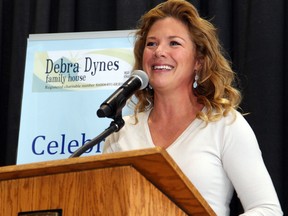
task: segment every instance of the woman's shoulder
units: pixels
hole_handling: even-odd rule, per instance
[[[236,110],[231,110],[227,115],[222,117],[219,121],[218,127],[220,124],[220,126],[223,130],[224,133],[229,134],[229,136],[235,136],[237,133],[237,138],[238,136],[241,140],[241,136],[243,136],[242,139],[245,137],[250,137],[254,139],[255,135],[253,130],[248,121],[246,120],[245,115],[240,112]]]
[[[223,116],[219,121],[225,124],[240,124],[245,123],[245,124],[247,123],[246,119],[245,119],[243,114],[239,111],[234,109],[231,109],[227,114],[223,115]]]
[[[233,109],[228,112],[228,113],[218,120],[217,121],[208,123],[209,126],[215,129],[223,129],[223,131],[230,131],[230,132],[234,131],[237,133],[241,133],[241,131],[245,133],[246,132],[252,132],[252,129],[250,125],[241,112],[237,110]]]

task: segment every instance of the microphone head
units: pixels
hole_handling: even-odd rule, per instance
[[[148,76],[144,71],[140,70],[135,70],[131,73],[131,77],[133,76],[139,78],[141,82],[141,86],[139,90],[141,90],[147,87],[149,80]]]

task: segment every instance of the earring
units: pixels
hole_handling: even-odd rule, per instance
[[[149,82],[146,88],[146,90],[151,96],[153,93],[153,88],[150,84]]]
[[[200,75],[196,74],[194,80],[195,78],[195,80],[193,84],[193,88],[196,89],[198,85],[198,82],[197,81],[199,80],[199,76]]]
[[[148,84],[148,88],[151,90],[153,90],[153,88],[150,84],[149,82]]]
[[[146,101],[148,102],[148,106],[146,107],[152,107],[153,101],[153,92],[154,94],[153,88],[150,84],[149,82],[148,85],[146,88],[146,90],[148,93],[149,94],[147,98],[146,96]]]

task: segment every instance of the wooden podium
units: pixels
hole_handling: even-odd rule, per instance
[[[143,215],[147,216],[160,215],[197,215],[216,215],[193,185],[181,171],[165,150],[157,148],[92,156],[20,165],[0,167],[0,209],[1,215],[10,216],[25,215],[42,216],[92,216],[96,215],[113,216],[135,216]]]

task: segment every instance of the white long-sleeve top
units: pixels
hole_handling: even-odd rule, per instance
[[[238,196],[243,206],[245,212],[240,216],[274,216],[283,215],[274,187],[263,161],[256,137],[250,126],[240,113],[236,112],[236,117],[231,113],[226,117],[221,118],[219,121],[213,122],[207,124],[199,119],[195,119],[186,129],[166,150],[175,161],[183,172],[190,180],[215,212],[218,216],[228,216],[230,212],[229,205],[235,188]],[[106,139],[103,152],[106,153],[110,152],[125,151],[155,147],[151,137],[148,125],[148,118],[150,111],[137,114],[139,122],[136,125],[133,116],[124,117],[125,125],[120,131],[111,135]]]

